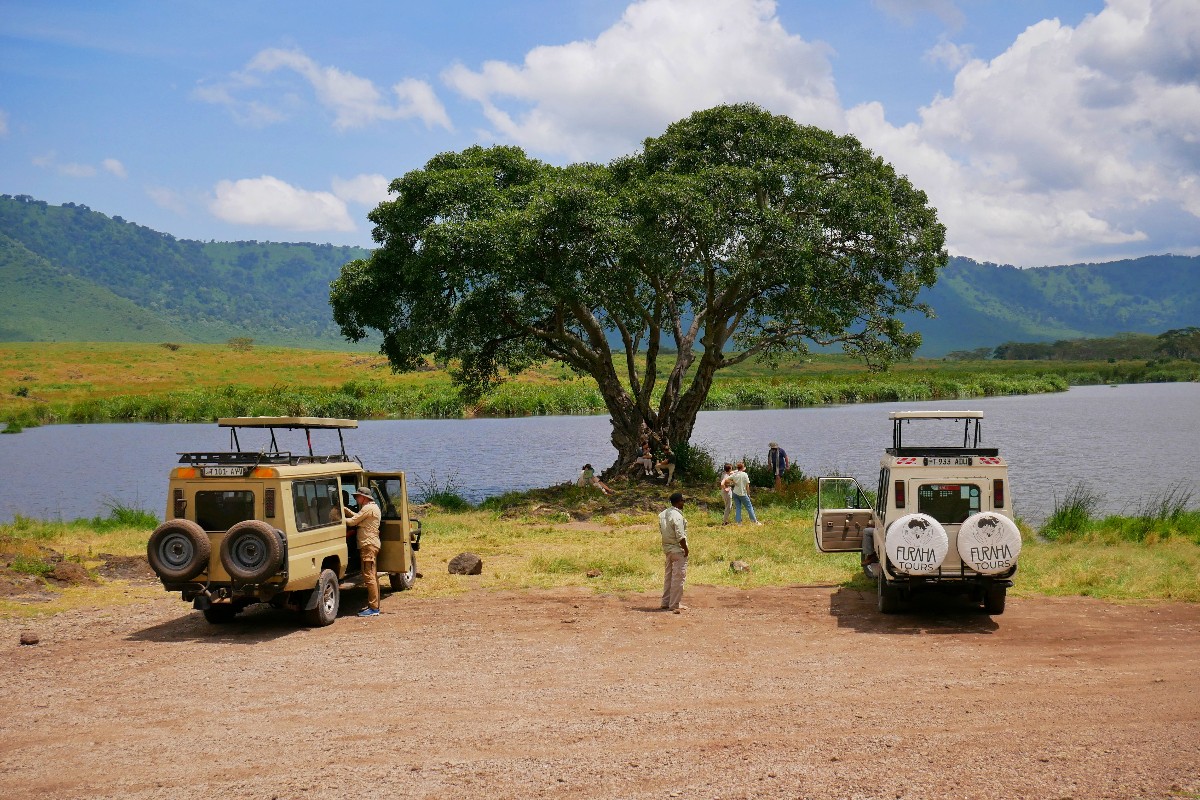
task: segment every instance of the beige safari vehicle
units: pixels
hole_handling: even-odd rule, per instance
[[[860,552],[864,572],[876,582],[878,608],[883,614],[900,612],[902,601],[918,592],[930,590],[967,594],[992,615],[1004,613],[1006,593],[1016,572],[1022,537],[1012,517],[1007,465],[996,448],[981,447],[982,411],[904,411],[890,413],[894,439],[882,459],[873,503],[853,477],[822,477],[818,479],[818,508],[815,521],[815,545],[822,552]]]
[[[357,428],[358,421],[307,417],[251,417],[219,419],[218,426],[230,429],[230,451],[182,453],[170,474],[165,520],[148,538],[148,561],[168,591],[177,591],[212,623],[226,623],[247,606],[261,602],[301,612],[309,624],[322,627],[337,620],[342,584],[362,582],[355,530],[346,526],[344,518],[358,510],[355,487],[369,485],[382,513],[377,571],[388,575],[394,592],[412,587],[417,574],[415,553],[420,547],[421,523],[409,517],[405,474],[365,472],[359,458],[346,455],[342,431]],[[269,445],[254,451],[241,449],[238,432],[248,428],[269,431]],[[312,444],[314,432],[325,437],[336,431],[338,448],[333,454],[318,454]],[[278,445],[277,432],[288,432],[304,446],[300,452],[285,450]]]

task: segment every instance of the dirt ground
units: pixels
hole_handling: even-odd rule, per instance
[[[597,596],[578,590],[497,594],[476,590],[455,599],[386,594],[378,619],[345,616],[326,629],[303,629],[289,613],[256,606],[227,626],[213,627],[176,597],[166,594],[119,609],[74,611],[31,622],[0,620],[0,796],[19,798],[411,798],[1200,798],[1200,605],[1116,605],[1088,599],[1010,599],[1005,615],[991,618],[952,600],[921,603],[910,615],[880,616],[870,595],[834,587],[795,587],[748,591],[689,586],[682,615],[658,612],[655,596]],[[343,615],[363,604],[361,589],[344,593]],[[39,644],[19,645],[22,632],[36,632]]]

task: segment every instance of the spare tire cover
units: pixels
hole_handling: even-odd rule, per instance
[[[903,516],[888,526],[885,539],[885,548],[889,562],[896,571],[914,575],[925,575],[935,573],[943,562],[949,550],[948,538],[944,528],[937,520],[927,514],[915,513]]]
[[[984,512],[973,515],[963,522],[958,532],[957,547],[959,555],[965,565],[982,574],[997,574],[1005,572],[1016,563],[1022,544],[1019,529],[1011,519],[993,512]]]

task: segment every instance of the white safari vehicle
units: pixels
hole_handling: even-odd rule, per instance
[[[1021,535],[1012,517],[1007,465],[997,449],[980,446],[982,411],[906,411],[890,413],[894,440],[881,459],[874,504],[851,477],[822,477],[818,479],[818,507],[815,523],[815,545],[822,552],[861,552],[863,571],[877,583],[878,609],[885,614],[900,611],[900,601],[919,591],[933,589],[953,593],[967,593],[990,614],[1004,613],[1007,587],[1011,586],[1021,548]]]
[[[228,622],[247,605],[263,602],[301,612],[311,625],[330,625],[338,615],[342,583],[362,579],[355,532],[343,520],[358,509],[355,488],[368,485],[382,513],[377,571],[388,575],[393,590],[410,589],[416,577],[416,558],[421,536],[420,522],[409,518],[405,474],[367,472],[358,458],[347,455],[341,431],[359,426],[355,420],[302,417],[247,417],[219,419],[218,426],[230,428],[230,451],[183,453],[170,473],[165,521],[150,535],[147,548],[148,561],[168,591],[177,591],[212,623]],[[237,431],[246,429],[269,430],[269,444],[258,450],[242,450]],[[313,452],[313,431],[336,432],[338,451],[327,454]],[[279,447],[277,431],[291,431],[303,449],[296,453]]]

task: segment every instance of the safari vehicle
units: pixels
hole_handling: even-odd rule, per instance
[[[899,612],[902,601],[925,589],[967,594],[992,615],[1002,614],[1021,547],[1021,535],[1012,517],[1007,465],[997,449],[980,446],[982,411],[904,411],[890,413],[894,437],[882,460],[873,503],[853,477],[822,477],[818,479],[818,508],[815,521],[815,545],[822,552],[860,552],[863,570],[877,584],[877,603],[881,613]],[[906,429],[915,428],[942,444],[913,444],[905,440]]]
[[[417,574],[415,553],[420,547],[421,522],[409,518],[405,474],[365,472],[360,459],[346,455],[342,430],[357,428],[358,421],[307,417],[245,417],[218,419],[218,426],[230,429],[230,450],[221,452],[184,452],[170,474],[165,520],[148,538],[148,561],[168,591],[177,591],[213,624],[228,622],[247,606],[261,602],[301,612],[308,623],[319,627],[333,623],[338,615],[342,584],[362,580],[355,530],[346,526],[344,518],[358,510],[355,488],[368,485],[382,513],[377,571],[388,574],[394,592],[412,587]],[[313,431],[337,431],[338,451],[326,456],[313,451]],[[237,432],[248,429],[269,432],[269,444],[258,450],[243,450]],[[299,454],[279,447],[276,431],[290,431],[305,444]]]

